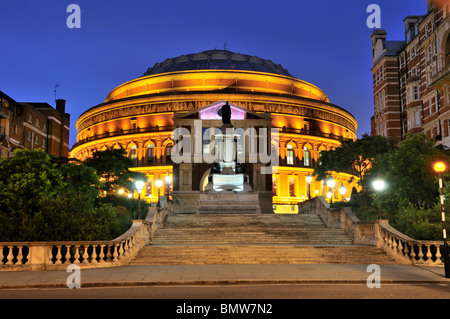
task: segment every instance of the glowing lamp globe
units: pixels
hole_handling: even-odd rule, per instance
[[[159,188],[162,186],[162,180],[158,178],[159,179],[155,181],[155,185],[158,189]]]
[[[382,180],[375,180],[373,183],[373,187],[374,187],[376,191],[382,191],[385,187],[385,182]]]
[[[139,180],[135,182],[136,188],[139,194],[140,194],[143,188],[145,183],[143,181],[139,181]]]
[[[436,172],[441,173],[445,171],[446,169],[446,165],[442,162],[438,162],[434,164],[434,169]]]

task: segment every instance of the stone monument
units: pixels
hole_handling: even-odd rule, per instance
[[[221,133],[215,135],[216,147],[218,154],[217,161],[212,168],[208,177],[208,182],[205,188],[205,192],[200,194],[197,207],[197,213],[261,213],[258,194],[253,191],[249,183],[248,176],[243,170],[241,165],[236,161],[237,157],[237,142],[240,136],[235,133],[233,125],[231,123],[231,108],[227,101],[218,112],[222,119]]]

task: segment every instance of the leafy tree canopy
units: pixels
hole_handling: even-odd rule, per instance
[[[376,178],[383,178],[386,182],[387,188],[381,195],[382,204],[389,212],[397,212],[402,202],[407,202],[418,205],[420,204],[429,207],[434,206],[437,200],[439,190],[437,180],[437,175],[433,170],[433,163],[439,160],[449,163],[449,156],[446,152],[439,148],[435,147],[435,143],[423,134],[411,134],[404,140],[392,151],[375,157],[373,164],[373,168],[370,172],[370,181]]]
[[[137,172],[133,172],[129,170],[133,165],[132,161],[126,155],[126,151],[123,149],[106,149],[108,150],[94,152],[92,158],[87,159],[85,162],[86,165],[93,168],[101,179],[101,189],[108,194],[112,193],[114,189],[122,188],[122,187],[130,191],[134,188],[133,180],[140,179],[146,180],[145,174]]]
[[[13,157],[0,159],[0,241],[44,241],[67,240],[100,240],[113,239],[124,231],[120,228],[117,212],[111,204],[98,202],[99,182],[94,169],[67,159],[55,158],[41,151],[16,150]]]
[[[313,173],[318,180],[323,180],[330,176],[332,171],[348,173],[358,176],[361,186],[365,187],[364,180],[365,175],[371,169],[373,160],[377,155],[389,152],[393,150],[396,144],[393,141],[380,136],[369,136],[368,134],[364,134],[360,139],[352,140],[344,140],[340,146],[333,150],[325,151],[321,152],[320,163],[315,169]]]

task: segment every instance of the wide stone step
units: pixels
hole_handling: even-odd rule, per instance
[[[167,216],[164,227],[157,230],[151,245],[144,247],[132,262],[134,264],[153,264],[157,265],[174,264],[293,264],[336,263],[371,264],[395,263],[392,259],[376,247],[353,245],[351,238],[340,229],[328,229],[318,216],[314,214],[286,215],[269,214],[179,214]]]
[[[224,263],[239,264],[245,263],[250,264],[299,263],[297,264],[314,263],[348,263],[357,264],[364,263],[391,264],[395,263],[392,259],[375,247],[369,246],[336,246],[304,245],[174,245],[156,246],[146,246],[132,262],[134,264],[216,264]]]

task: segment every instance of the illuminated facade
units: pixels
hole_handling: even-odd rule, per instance
[[[338,147],[343,139],[356,139],[357,124],[353,116],[341,107],[330,103],[324,92],[315,86],[292,76],[285,69],[269,60],[222,50],[212,50],[165,60],[148,69],[143,76],[120,85],[110,92],[104,102],[85,111],[77,121],[77,141],[70,152],[72,157],[83,160],[91,156],[94,151],[110,148],[124,148],[135,164],[134,170],[146,173],[148,180],[142,196],[155,204],[159,193],[153,183],[160,178],[163,182],[168,174],[174,178],[171,187],[179,187],[179,178],[170,157],[173,146],[174,118],[179,118],[198,110],[207,111],[211,107],[227,101],[244,112],[269,119],[271,129],[278,129],[279,138],[271,143],[279,152],[279,163],[274,174],[264,178],[265,183],[258,186],[254,180],[250,180],[251,186],[273,192],[273,201],[277,212],[296,212],[296,203],[316,195],[326,195],[328,187],[314,180],[307,182],[319,160],[320,152]],[[333,201],[348,198],[355,183],[354,176],[333,172],[336,183],[333,192]],[[208,169],[206,165],[202,171],[191,172],[190,189],[201,192],[204,187],[204,173]],[[239,119],[233,124],[246,123],[246,118]],[[342,185],[346,190],[342,194],[339,190]],[[165,186],[160,189],[162,195]]]

